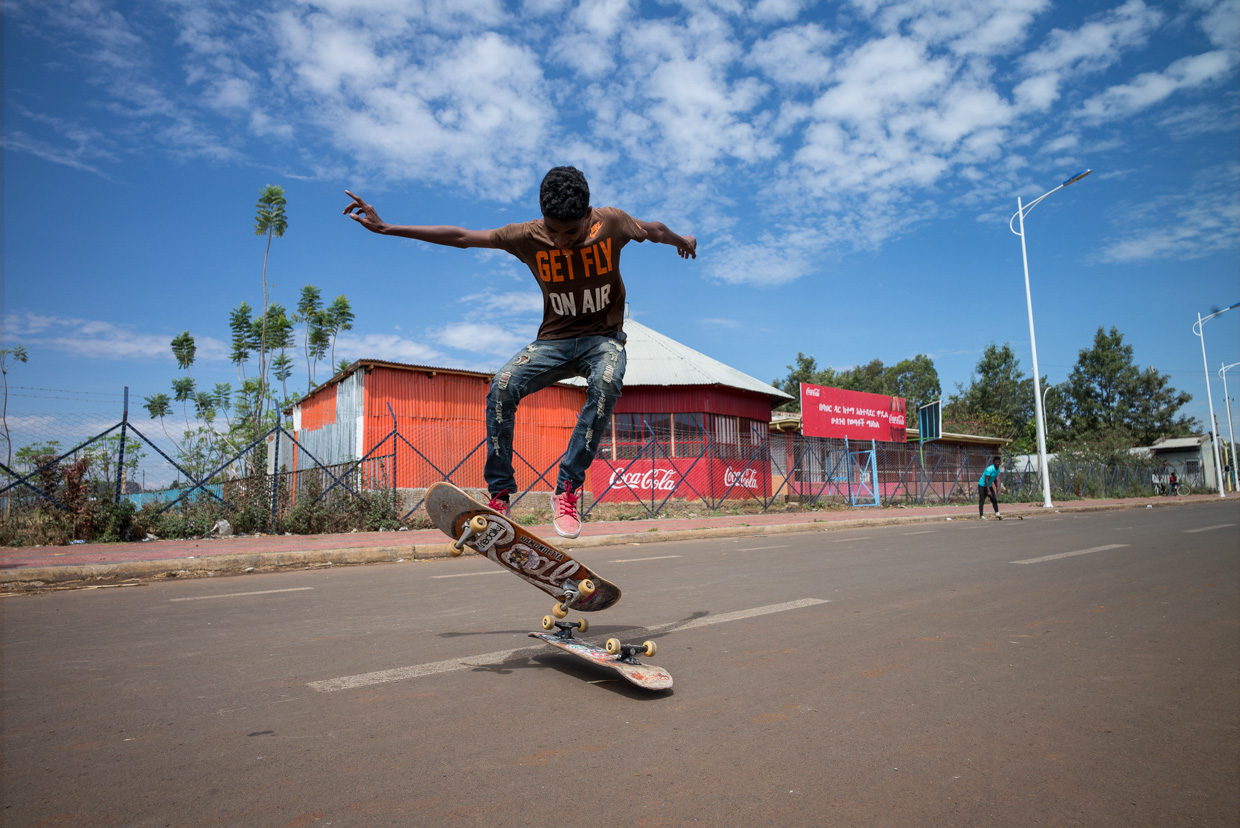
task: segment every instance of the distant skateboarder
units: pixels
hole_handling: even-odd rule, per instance
[[[978,482],[979,504],[979,519],[984,520],[984,505],[987,498],[992,502],[995,519],[1002,519],[997,499],[997,489],[999,476],[1001,468],[1001,460],[1000,456],[994,456]]]
[[[573,167],[556,167],[546,174],[539,189],[542,218],[489,230],[473,230],[450,226],[398,226],[385,223],[370,204],[346,190],[352,201],[342,212],[372,232],[461,248],[497,248],[507,251],[527,265],[543,292],[544,316],[535,341],[518,352],[494,375],[486,400],[488,452],[483,475],[491,497],[490,508],[506,516],[510,513],[509,497],[517,488],[513,467],[513,437],[516,407],[523,397],[575,375],[587,379],[586,400],[560,464],[553,502],[553,526],[559,535],[573,539],[579,535],[578,494],[621,392],[626,362],[624,325],[625,289],[619,267],[621,249],[630,241],[650,241],[673,245],[682,258],[696,258],[696,238],[679,236],[662,223],[639,220],[614,207],[593,208],[585,175]]]

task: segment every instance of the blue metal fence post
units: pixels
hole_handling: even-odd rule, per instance
[[[129,387],[127,385],[124,389],[123,417],[122,419],[120,437],[120,446],[118,456],[116,491],[115,500],[118,504],[121,500],[124,477],[124,463],[128,414]]]

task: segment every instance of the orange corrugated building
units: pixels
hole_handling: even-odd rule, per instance
[[[451,475],[453,481],[466,486],[482,486],[482,472],[485,455],[485,398],[491,375],[473,371],[401,364],[377,360],[358,360],[345,372],[319,387],[293,408],[293,431],[299,446],[286,442],[289,455],[282,466],[294,470],[310,468],[315,460],[324,465],[336,465],[361,459],[368,481],[403,488],[422,487]],[[585,397],[584,389],[558,384],[525,398],[518,409],[515,447],[518,483],[525,489],[534,483],[541,472],[555,465],[568,440]]]
[[[296,470],[361,460],[366,483],[416,489],[446,478],[466,487],[482,487],[486,448],[485,401],[491,373],[362,359],[315,390],[292,409],[294,434],[299,445],[281,443],[281,468]],[[687,347],[631,319],[625,319],[627,362],[624,394],[618,402],[587,486],[601,492],[614,477],[614,468],[641,454],[643,443],[653,435],[663,444],[666,474],[679,475],[708,444],[723,463],[750,455],[751,449],[767,439],[772,405],[790,398],[787,394]],[[556,467],[585,401],[584,380],[569,381],[543,390],[522,400],[516,415],[514,468],[520,489],[550,489],[555,483]],[[714,473],[724,480],[729,470],[719,464]],[[744,464],[731,463],[737,475]],[[706,467],[699,463],[694,473],[701,474]]]

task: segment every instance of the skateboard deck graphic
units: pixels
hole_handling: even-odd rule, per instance
[[[440,531],[471,548],[560,601],[570,603],[572,609],[585,612],[600,611],[614,605],[621,597],[621,590],[610,582],[593,573],[590,569],[567,553],[533,535],[514,521],[504,517],[476,501],[451,483],[441,482],[433,485],[427,491],[425,505],[430,519]],[[577,594],[578,585],[589,579],[596,589],[591,595]],[[470,522],[480,515],[486,523],[481,530],[473,529]]]
[[[611,653],[595,644],[563,633],[543,632],[530,632],[528,636],[540,639],[549,644],[599,666],[614,670],[631,683],[648,690],[660,690],[671,689],[673,682],[672,677],[663,669],[654,665],[638,663],[635,659],[626,660],[624,655]]]

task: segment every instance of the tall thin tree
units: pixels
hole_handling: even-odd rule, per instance
[[[12,467],[11,437],[7,423],[7,399],[8,395],[7,380],[7,372],[10,366],[18,362],[25,363],[29,360],[26,349],[19,344],[9,348],[0,349],[0,375],[3,375],[3,413],[0,417],[0,421],[3,425],[3,429],[6,446],[6,466]]]
[[[303,346],[306,359],[308,378],[308,388],[307,393],[314,388],[314,379],[313,362],[311,352],[311,341],[313,329],[319,325],[322,308],[321,290],[313,285],[307,284],[303,288],[297,307],[297,321],[305,323],[305,330]]]
[[[255,234],[267,237],[262,273],[263,295],[262,334],[259,359],[260,392],[256,424],[261,430],[266,397],[267,357],[266,326],[267,319],[268,295],[267,267],[272,238],[282,237],[288,226],[285,210],[287,203],[283,190],[280,186],[268,185],[260,191],[259,199],[256,205]]]

